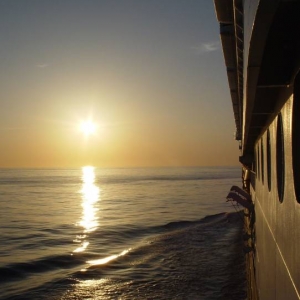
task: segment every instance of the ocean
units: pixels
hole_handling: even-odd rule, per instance
[[[124,168],[106,169],[88,166],[76,169],[0,169],[0,299],[61,300],[97,299],[101,300],[112,299],[128,300],[141,299],[187,300],[246,299],[246,280],[242,238],[243,221],[240,214],[224,199],[232,185],[240,185],[241,169],[232,167],[188,168],[142,168],[128,169]]]

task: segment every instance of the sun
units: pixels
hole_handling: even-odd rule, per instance
[[[81,122],[79,127],[81,132],[82,132],[87,136],[91,135],[95,133],[97,128],[96,124],[89,120],[87,121],[83,121]]]

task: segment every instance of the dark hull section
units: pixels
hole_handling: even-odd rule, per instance
[[[256,229],[256,268],[257,282],[260,299],[299,299],[300,281],[300,247],[300,206],[296,199],[294,190],[292,166],[291,115],[293,100],[292,96],[286,103],[281,111],[282,121],[284,154],[283,152],[284,166],[284,170],[277,170],[283,172],[283,195],[279,196],[278,187],[280,183],[277,179],[278,175],[276,166],[277,154],[277,131],[279,126],[277,118],[272,122],[268,129],[262,136],[256,146],[257,151],[260,145],[260,155],[262,155],[261,145],[267,145],[267,136],[269,131],[271,149],[270,158],[271,165],[270,172],[265,172],[262,175],[262,166],[260,166],[260,172],[257,173],[255,190],[251,188],[252,197],[255,204],[256,218],[255,231]],[[266,181],[269,175],[271,179],[270,191]],[[268,169],[264,160],[264,170]]]
[[[216,13],[220,24],[220,31],[237,129],[237,137],[241,151],[240,159],[246,174],[251,174],[251,180],[245,177],[244,187],[250,194],[255,207],[255,223],[251,230],[254,248],[247,255],[250,276],[250,284],[249,299],[300,299],[300,74],[300,1],[215,0]]]

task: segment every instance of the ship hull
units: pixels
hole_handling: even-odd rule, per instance
[[[248,242],[250,249],[246,254],[249,284],[248,299],[300,299],[300,74],[300,1],[232,0],[215,0],[217,18],[220,23],[221,38],[237,131],[236,135],[241,152],[240,161],[246,174],[252,174],[249,179],[244,176],[244,188],[250,195],[255,208],[255,222],[248,219],[248,228],[251,238]]]

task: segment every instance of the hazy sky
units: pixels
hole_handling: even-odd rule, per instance
[[[103,167],[237,165],[239,152],[233,136],[235,128],[223,56],[219,40],[219,26],[215,16],[213,1],[199,0],[0,0],[0,9],[0,167],[76,167],[88,164]],[[98,126],[97,133],[88,137],[78,130],[80,122],[91,118]]]

